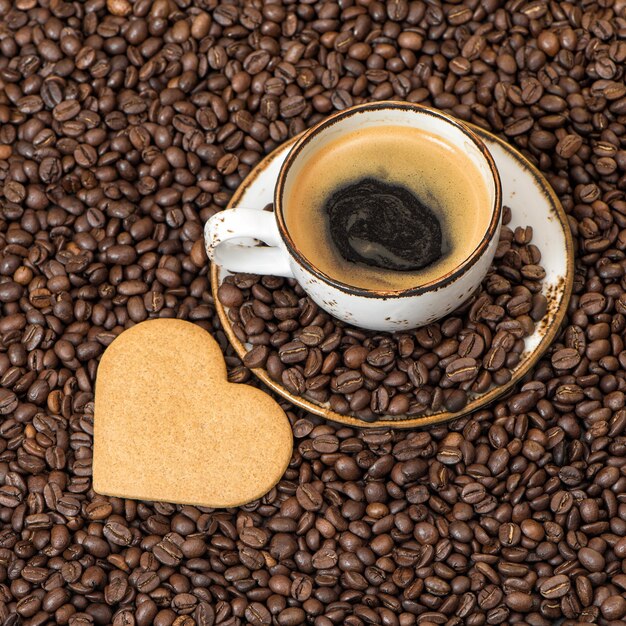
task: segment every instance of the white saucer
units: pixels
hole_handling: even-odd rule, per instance
[[[534,333],[525,339],[525,349],[518,364],[512,371],[511,381],[505,385],[492,387],[484,393],[473,396],[463,410],[457,413],[443,411],[417,417],[381,419],[371,423],[334,412],[327,406],[294,395],[270,378],[266,370],[260,368],[252,369],[253,373],[274,391],[294,404],[322,417],[353,426],[371,427],[390,426],[401,428],[417,427],[452,419],[477,410],[512,388],[538,360],[553,340],[565,315],[572,288],[574,271],[574,257],[573,244],[567,218],[556,195],[540,172],[519,152],[494,135],[474,125],[473,130],[481,137],[493,155],[501,177],[503,204],[512,208],[512,219],[508,227],[533,226],[533,242],[542,253],[541,263],[547,273],[543,283],[543,292],[548,300],[548,312],[537,325]],[[296,137],[279,147],[256,166],[232,197],[229,207],[262,208],[273,201],[273,192],[280,168]],[[234,333],[226,310],[218,300],[217,289],[229,272],[223,268],[213,265],[211,269],[212,287],[215,305],[226,334],[241,359],[250,348],[239,341]]]

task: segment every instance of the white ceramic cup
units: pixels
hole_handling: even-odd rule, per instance
[[[494,256],[499,237],[502,210],[500,181],[494,160],[483,142],[464,124],[438,111],[414,104],[394,102],[381,102],[355,106],[331,116],[305,132],[293,146],[282,165],[274,191],[274,212],[245,208],[232,208],[219,212],[207,221],[205,229],[205,243],[208,256],[214,262],[231,271],[295,278],[305,291],[317,304],[335,317],[353,325],[367,329],[394,331],[404,330],[428,324],[456,309],[469,297],[485,276]],[[439,137],[469,157],[483,177],[489,200],[490,217],[486,231],[476,247],[459,266],[436,280],[400,291],[384,291],[355,287],[339,281],[316,268],[313,261],[304,257],[295,244],[287,229],[284,215],[287,192],[298,180],[301,169],[312,155],[343,133],[368,127],[380,127],[385,125],[402,126],[418,129]]]

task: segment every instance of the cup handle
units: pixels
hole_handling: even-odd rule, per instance
[[[252,273],[262,275],[272,275],[292,278],[293,274],[289,261],[289,255],[280,236],[274,213],[266,211],[241,208],[225,209],[212,216],[206,223],[204,232],[206,252],[210,260],[232,272]],[[264,242],[269,247],[262,247],[240,240],[243,238],[250,238]]]

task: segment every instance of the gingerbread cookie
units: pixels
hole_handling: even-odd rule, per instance
[[[269,395],[253,387],[228,383],[222,352],[214,339],[200,327],[181,320],[159,319],[140,323],[121,334],[106,350],[99,366],[96,383],[94,430],[93,485],[97,493],[135,499],[165,501],[215,507],[229,507],[243,504],[261,497],[278,482],[290,461],[293,443],[291,427],[285,413]]]

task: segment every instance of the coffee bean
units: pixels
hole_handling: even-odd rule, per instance
[[[56,121],[63,122],[76,117],[80,111],[80,104],[75,100],[65,100],[54,107],[52,114]]]
[[[600,609],[603,617],[608,620],[619,620],[626,616],[626,599],[621,595],[611,595],[602,602]]]
[[[286,364],[291,364],[300,362],[306,360],[308,353],[307,347],[300,341],[292,341],[281,346],[278,350],[278,355],[281,361]]]
[[[244,356],[243,361],[244,365],[249,368],[254,368],[263,367],[267,361],[269,354],[269,348],[264,345],[259,345],[254,347]]]
[[[263,548],[266,544],[269,538],[268,533],[264,529],[253,527],[246,527],[240,531],[239,535],[242,542],[247,546],[258,549]]]
[[[5,507],[14,508],[20,505],[22,501],[23,497],[22,493],[17,487],[10,485],[6,485],[0,488],[0,504]]]
[[[132,541],[132,533],[126,526],[118,522],[110,522],[106,523],[103,530],[103,534],[108,541],[116,545],[125,546],[129,545]]]
[[[18,405],[18,399],[16,394],[7,389],[0,388],[0,414],[5,415],[14,412]]]
[[[297,626],[304,623],[306,618],[306,614],[301,608],[295,607],[287,608],[281,611],[276,618],[279,626]]]
[[[367,362],[374,367],[383,367],[390,364],[394,358],[394,353],[391,346],[385,345],[372,350],[367,356]]]
[[[463,501],[469,504],[476,504],[484,499],[486,495],[486,492],[483,486],[480,483],[472,482],[466,485],[462,490],[461,497]]]
[[[343,354],[343,361],[346,366],[353,369],[356,369],[362,366],[365,362],[369,353],[368,349],[362,346],[354,345],[348,348]]]
[[[516,591],[507,594],[504,599],[506,606],[512,610],[523,613],[528,613],[532,608],[533,603],[531,594]],[[493,615],[491,621],[493,624]]]
[[[169,566],[175,566],[179,564],[182,558],[182,553],[177,545],[171,541],[166,539],[160,542],[154,547],[153,552],[154,556],[163,564]]]
[[[315,569],[329,569],[335,566],[337,562],[337,555],[335,551],[330,548],[322,548],[313,554],[312,559],[312,564]]]
[[[531,129],[533,125],[533,119],[529,116],[525,116],[514,119],[507,124],[504,129],[505,134],[509,137],[515,137],[527,133]]]
[[[490,349],[485,355],[483,361],[483,365],[486,370],[491,371],[496,371],[501,369],[505,365],[506,357],[507,356],[505,350],[501,346],[497,346]]]
[[[316,511],[321,508],[323,501],[319,492],[310,484],[304,484],[296,489],[296,497],[299,504],[307,511]]]
[[[460,411],[466,406],[468,400],[466,391],[459,389],[453,389],[451,390],[447,390],[444,394],[444,405],[447,410],[453,413]]]
[[[92,166],[96,163],[97,159],[97,154],[95,149],[91,145],[87,144],[82,144],[77,147],[74,151],[74,158],[80,167],[88,168]]]
[[[478,366],[476,360],[470,357],[462,357],[451,362],[446,368],[446,374],[452,382],[457,383],[472,380],[478,372]]]
[[[306,389],[306,382],[301,372],[297,368],[293,367],[284,370],[281,375],[282,382],[291,393],[295,395],[302,395]]]
[[[306,102],[302,96],[297,95],[283,99],[280,104],[280,112],[283,117],[287,119],[295,117],[303,113],[306,106]]]
[[[375,389],[375,390],[371,396],[371,400],[370,407],[373,412],[381,415],[385,413],[389,405],[390,398],[389,393],[384,386],[382,386]]]
[[[505,523],[500,526],[499,532],[498,536],[500,541],[503,545],[510,546],[515,546],[520,542],[521,538],[521,531],[518,525],[514,523]]]
[[[239,306],[243,303],[243,296],[239,288],[234,285],[228,283],[224,283],[219,287],[218,294],[221,303],[226,307]]]
[[[581,564],[590,572],[597,572],[602,571],[605,565],[605,560],[601,553],[591,548],[583,547],[578,551],[578,558]]]
[[[359,389],[360,389],[363,384],[363,376],[358,371],[350,370],[339,375],[331,385],[331,389],[334,391],[345,394],[353,393]]]
[[[459,356],[464,357],[477,358],[483,352],[484,346],[484,340],[477,332],[469,332],[460,343],[458,350]]]
[[[564,348],[559,350],[552,355],[552,365],[558,369],[572,369],[577,366],[580,361],[580,356],[576,349],[570,348]]]
[[[318,326],[306,326],[298,336],[299,340],[307,346],[312,347],[319,345],[324,337],[324,332],[322,328]]]
[[[552,599],[562,597],[568,593],[570,589],[570,581],[568,576],[562,574],[560,575],[552,576],[546,580],[541,584],[540,591],[541,595],[545,598]]]
[[[408,369],[407,372],[409,379],[416,389],[418,389],[422,387],[428,383],[429,377],[428,370],[423,362],[417,361],[411,364]]]
[[[258,602],[253,602],[245,609],[245,617],[248,622],[249,623],[255,626],[269,626],[272,622],[271,614],[264,605]]]

